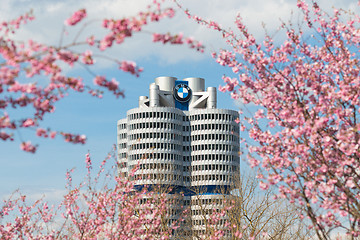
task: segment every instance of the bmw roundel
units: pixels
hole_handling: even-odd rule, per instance
[[[186,102],[190,100],[192,95],[192,92],[190,88],[185,84],[182,83],[175,86],[173,91],[174,97],[177,101],[182,102]]]

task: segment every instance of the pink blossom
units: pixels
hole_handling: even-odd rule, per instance
[[[350,188],[355,188],[356,186],[353,180],[353,178],[349,178],[346,182],[346,186]]]
[[[263,190],[267,190],[269,187],[269,185],[261,181],[259,184],[259,187]]]
[[[68,25],[72,26],[77,24],[79,22],[84,18],[85,18],[87,14],[86,13],[86,9],[81,9],[77,11],[72,15],[72,16],[65,21],[65,24]]]
[[[12,141],[13,140],[12,135],[9,134],[5,132],[1,131],[0,132],[0,139],[4,140],[5,141],[8,139]]]
[[[20,148],[24,151],[32,153],[35,153],[36,149],[36,146],[32,145],[30,141],[26,142],[22,142],[20,146]]]
[[[86,136],[84,135],[79,135],[68,133],[60,132],[60,134],[64,137],[66,142],[68,142],[76,144],[81,143],[81,144],[85,144],[86,142]]]
[[[45,129],[39,128],[36,130],[36,135],[40,137],[48,137],[47,131]]]
[[[56,136],[57,132],[56,131],[52,131],[51,133],[50,131],[50,138],[54,139]]]
[[[138,68],[135,62],[127,61],[122,61],[119,66],[119,70],[120,69],[125,72],[128,72],[138,77],[140,72],[144,71],[143,70],[142,68]]]
[[[68,51],[59,51],[58,54],[59,59],[60,59],[67,63],[71,66],[73,66],[73,65],[78,59],[78,55],[73,53],[74,52]]]
[[[86,40],[89,45],[92,46],[95,44],[95,38],[96,37],[92,36],[86,39]]]
[[[35,126],[35,121],[34,120],[29,118],[30,119],[26,119],[22,124],[23,127],[28,127]]]
[[[82,62],[85,64],[90,65],[94,64],[94,61],[92,56],[92,52],[90,50],[86,50],[83,54]]]

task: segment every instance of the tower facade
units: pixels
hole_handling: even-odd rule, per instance
[[[139,96],[139,107],[129,110],[126,118],[119,120],[117,126],[119,171],[126,175],[135,167],[139,168],[134,174],[135,186],[157,186],[170,187],[173,193],[182,193],[178,204],[172,207],[174,221],[180,206],[189,207],[191,211],[191,235],[196,236],[201,236],[206,234],[205,222],[212,212],[223,208],[224,196],[229,195],[234,178],[239,175],[239,127],[235,120],[238,118],[238,113],[232,110],[224,109],[217,109],[216,88],[208,87],[205,91],[205,81],[201,78],[188,78],[181,80],[171,77],[159,77],[149,86],[149,96]]]

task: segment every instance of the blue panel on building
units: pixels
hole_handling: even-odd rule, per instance
[[[175,107],[179,109],[184,111],[188,111],[189,107],[189,101],[181,102],[176,99],[178,98],[175,98]],[[188,81],[177,80],[176,82],[175,80],[175,86],[180,85],[178,84],[183,84],[188,85]],[[178,94],[176,93],[174,92],[174,94]],[[192,92],[188,93],[188,94],[192,94],[190,93]]]
[[[193,196],[197,194],[204,195],[209,195],[226,194],[230,194],[231,188],[229,185],[221,185],[223,186],[215,185],[210,185],[198,186],[194,188],[198,191],[195,191],[188,187],[181,186],[177,185],[161,184],[150,184],[146,185],[135,185],[134,188],[137,191],[142,191],[145,187],[148,191],[152,191],[155,189],[172,189],[167,193],[171,194],[180,193],[184,194],[184,196]]]

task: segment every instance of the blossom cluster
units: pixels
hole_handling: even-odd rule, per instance
[[[199,41],[194,40],[193,38],[189,37],[184,38],[183,34],[181,33],[175,35],[171,35],[170,33],[165,34],[155,33],[153,35],[153,42],[160,42],[164,44],[168,43],[173,44],[184,44],[184,43],[188,44],[190,48],[193,48],[197,50],[197,51],[204,52],[204,48],[203,44]]]
[[[124,92],[119,87],[118,79],[107,80],[106,76],[98,75],[89,68],[97,62],[92,51],[104,51],[116,44],[122,44],[126,38],[132,37],[134,33],[142,31],[143,27],[151,22],[158,22],[165,18],[172,18],[175,13],[173,8],[162,8],[162,1],[154,1],[144,12],[140,12],[134,16],[117,19],[102,19],[102,27],[106,30],[103,35],[93,36],[85,36],[85,40],[78,39],[83,28],[81,28],[77,37],[71,43],[63,44],[68,40],[64,30],[60,43],[57,47],[37,42],[31,39],[21,42],[16,41],[14,35],[17,29],[27,22],[34,19],[32,13],[27,13],[13,20],[0,23],[0,54],[2,61],[0,65],[0,111],[0,140],[9,141],[15,140],[17,130],[22,128],[35,129],[36,136],[53,138],[58,131],[52,131],[52,134],[40,128],[44,116],[54,112],[56,103],[68,95],[70,91],[85,92],[102,99],[104,89],[119,97],[124,97]],[[120,70],[138,77],[143,70],[133,61],[113,59],[100,55],[96,55],[111,60],[117,64]],[[87,16],[86,9],[80,9],[72,14],[65,22],[69,28],[84,22]],[[88,77],[70,76],[63,69],[67,67],[73,68],[78,66],[84,67],[93,78],[93,84],[88,81]],[[66,142],[85,144],[85,138],[79,135],[68,133],[61,133]],[[8,114],[15,109],[19,111],[24,108],[30,108],[34,111],[22,119],[18,119]],[[202,51],[203,47],[200,43],[190,38],[183,38],[180,44],[187,44],[192,48]],[[22,141],[20,148],[26,152],[36,152],[36,145],[28,141]],[[46,82],[41,84],[36,81],[38,77],[47,78]],[[86,49],[77,47],[82,45],[86,46]]]
[[[360,17],[356,14],[347,15],[348,12],[341,9],[334,9],[332,14],[324,12],[315,1],[310,6],[303,0],[298,0],[297,5],[303,15],[304,25],[299,29],[294,25],[283,23],[281,28],[285,34],[285,40],[280,44],[276,44],[270,35],[265,35],[264,41],[260,42],[250,33],[239,15],[235,21],[239,33],[221,28],[219,24],[204,20],[185,10],[187,15],[200,24],[221,32],[230,48],[212,54],[216,62],[231,69],[236,77],[227,76],[223,78],[225,85],[218,90],[230,92],[232,98],[237,99],[254,113],[243,115],[240,120],[244,144],[250,166],[259,168],[260,187],[267,190],[272,184],[278,187],[280,197],[284,197],[304,210],[302,214],[307,215],[317,232],[319,239],[330,239],[329,230],[336,228],[346,228],[348,234],[354,237],[360,236],[360,160],[360,143],[359,126],[360,103],[359,50],[360,36],[359,32]]]
[[[86,9],[81,9],[77,11],[72,15],[72,16],[65,21],[65,24],[72,26],[77,24],[78,23],[84,18],[87,16]]]
[[[95,179],[91,178],[94,173],[93,163],[88,152],[85,156],[86,167],[88,172],[84,180],[79,184],[74,186],[72,178],[73,170],[68,171],[66,175],[67,183],[67,192],[57,207],[53,206],[42,200],[38,200],[30,205],[26,195],[16,192],[0,206],[0,234],[3,239],[17,239],[23,237],[30,239],[159,239],[172,239],[174,233],[181,234],[183,223],[189,216],[188,209],[182,209],[178,216],[178,220],[170,222],[171,206],[176,198],[183,197],[180,195],[168,194],[168,190],[159,188],[155,191],[150,191],[145,187],[141,190],[134,191],[136,182],[130,178],[139,168],[133,168],[129,178],[118,174],[117,169],[116,154],[110,153],[101,163]],[[219,221],[223,220],[228,207],[224,207],[221,211],[215,211],[207,220],[208,235],[209,239],[217,240],[222,239],[225,233],[223,228],[217,228]],[[237,231],[236,236],[241,237],[242,233]],[[229,228],[229,222],[224,225]]]

